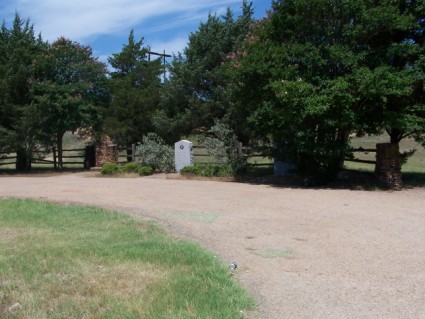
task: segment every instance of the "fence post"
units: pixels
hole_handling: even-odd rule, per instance
[[[57,167],[57,160],[56,151],[56,147],[53,147],[53,154],[54,168],[56,171]]]
[[[241,157],[242,159],[243,155],[243,146],[242,142],[239,142],[238,145],[238,153],[239,157]]]
[[[84,166],[85,169],[89,169],[92,167],[96,166],[96,154],[95,145],[89,145],[85,147]]]

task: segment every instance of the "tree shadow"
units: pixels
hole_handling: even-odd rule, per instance
[[[271,174],[260,176],[250,176],[248,175],[236,177],[234,182],[247,183],[257,185],[266,185],[277,188],[311,189],[335,189],[358,190],[373,191],[384,190],[388,190],[388,188],[382,185],[376,178],[374,173],[370,172],[354,170],[344,170],[339,174],[337,179],[331,179],[324,175],[306,176],[308,175],[293,175],[281,177],[276,177]],[[407,173],[403,173],[403,185],[402,189],[409,189],[419,187],[425,187],[425,172],[416,172],[414,173],[411,172]]]
[[[34,168],[28,171],[20,171],[13,168],[1,168],[0,171],[0,177],[3,176],[16,176],[14,177],[23,176],[32,176],[37,177],[35,176],[42,177],[40,176],[46,177],[61,174],[77,173],[79,172],[88,171],[81,168],[65,168],[61,169],[45,168]]]

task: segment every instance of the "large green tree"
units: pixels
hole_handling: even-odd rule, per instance
[[[16,168],[20,170],[30,169],[32,153],[33,149],[43,134],[38,119],[38,115],[34,106],[31,92],[32,80],[34,77],[34,61],[45,51],[47,44],[43,42],[40,36],[36,37],[34,33],[34,29],[29,20],[22,20],[17,13],[13,22],[9,29],[3,21],[0,32],[0,150],[7,152],[17,152]]]
[[[86,130],[91,131],[101,124],[101,112],[108,100],[107,77],[107,69],[105,64],[100,62],[93,56],[91,48],[65,38],[60,38],[50,45],[46,53],[36,61],[36,72],[32,87],[34,103],[40,116],[40,124],[44,133],[48,135],[47,144],[52,139],[58,150],[58,165],[62,168],[62,142],[65,131]]]
[[[406,1],[380,1],[358,0],[351,1],[329,0],[282,0],[273,2],[269,16],[258,23],[253,29],[239,55],[228,62],[234,73],[234,99],[240,102],[237,111],[241,116],[246,117],[255,134],[270,143],[274,143],[276,156],[297,164],[300,169],[315,172],[323,171],[333,176],[341,168],[344,158],[349,152],[349,133],[355,130],[365,130],[373,134],[386,126],[390,131],[396,128],[394,120],[402,117],[411,120],[411,115],[406,111],[414,106],[420,111],[421,105],[411,99],[416,99],[413,89],[421,86],[414,74],[419,74],[416,64],[419,51],[424,50],[413,37],[419,34],[423,35],[420,25],[424,21],[412,16],[413,8],[403,12],[400,5]],[[401,100],[405,101],[404,107],[390,114],[391,105],[400,105]],[[408,1],[419,10],[419,2]],[[399,61],[403,54],[407,54],[403,61]],[[418,111],[419,118],[415,125],[420,123],[421,116]],[[411,59],[414,51],[417,58]]]
[[[228,9],[225,15],[219,17],[210,13],[206,22],[201,23],[197,31],[190,34],[188,44],[183,53],[175,57],[170,67],[170,77],[162,91],[161,102],[161,111],[156,113],[155,124],[158,133],[170,143],[174,143],[181,135],[186,134],[197,128],[210,128],[215,119],[221,119],[226,116],[229,109],[228,80],[223,64],[229,56],[234,54],[245,37],[253,20],[252,16],[253,11],[251,2],[243,1],[242,6],[242,14],[235,19],[232,11]]]
[[[106,111],[104,127],[105,132],[116,142],[123,146],[129,146],[134,143],[140,142],[144,134],[153,131],[152,118],[154,111],[158,109],[161,85],[161,76],[163,73],[163,67],[160,59],[149,60],[149,52],[148,48],[143,46],[143,39],[135,41],[133,29],[128,37],[128,43],[124,45],[121,52],[113,55],[108,60],[114,70],[111,74],[111,78],[109,82],[111,94],[111,103]]]
[[[358,17],[356,25],[351,26],[353,44],[361,45],[360,49],[364,54],[365,64],[356,74],[359,93],[366,99],[361,115],[367,131],[372,132],[377,128],[388,133],[391,143],[397,144],[404,138],[410,136],[421,137],[425,131],[425,92],[424,87],[425,31],[425,3],[421,1],[379,1],[367,4]]]

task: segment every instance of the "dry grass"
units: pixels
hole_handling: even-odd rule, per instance
[[[240,310],[252,307],[252,300],[233,282],[227,269],[213,256],[195,245],[173,239],[165,234],[153,224],[138,222],[126,216],[96,208],[9,199],[0,201],[0,318],[188,318],[192,316],[198,318],[227,318],[240,318]],[[200,293],[199,286],[204,290],[204,294]]]

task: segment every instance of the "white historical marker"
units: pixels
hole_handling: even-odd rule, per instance
[[[193,145],[192,142],[186,140],[182,140],[176,143],[175,144],[175,167],[177,172],[178,172],[183,168],[187,166],[191,166],[194,165],[193,149]]]

